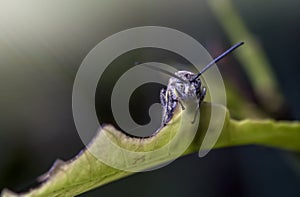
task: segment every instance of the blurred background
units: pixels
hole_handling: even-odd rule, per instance
[[[261,57],[251,56],[250,60],[243,56],[230,56],[222,61],[220,69],[225,79],[229,97],[228,104],[233,117],[240,119],[248,117],[255,118],[269,118],[289,120],[300,120],[300,93],[299,89],[300,57],[300,1],[296,0],[281,1],[277,0],[227,1],[202,1],[190,0],[184,1],[176,0],[172,1],[160,0],[145,1],[135,0],[124,1],[120,0],[82,1],[69,0],[33,1],[0,0],[0,154],[0,189],[7,188],[17,192],[24,191],[34,185],[37,177],[47,171],[58,157],[66,161],[73,157],[84,147],[76,131],[72,114],[72,88],[76,73],[83,59],[94,46],[110,35],[132,27],[150,25],[170,27],[181,31],[197,39],[214,57],[230,46],[235,39],[255,40],[247,44],[250,49],[255,42],[254,50],[266,59],[261,67],[265,67],[273,80],[270,91],[266,89],[267,95],[260,95],[258,90],[261,84],[254,84],[255,75],[247,70],[247,63]],[[296,153],[266,147],[249,145],[241,147],[226,148],[212,151],[204,158],[198,158],[197,154],[186,156],[159,170],[142,173],[126,178],[89,192],[80,196],[115,196],[124,194],[134,196],[300,196],[300,158]],[[97,109],[106,113],[102,122],[114,123],[109,110],[101,110],[110,104],[97,102],[101,96],[109,100],[109,94],[104,91],[98,90],[96,98]],[[151,50],[138,52],[156,60],[180,62],[170,54],[166,54],[165,60],[163,53]],[[161,86],[153,90],[145,90],[141,92],[152,92],[153,98],[157,102],[156,92]],[[236,18],[240,21],[247,32],[240,26],[234,26]],[[140,56],[137,52],[133,57]]]

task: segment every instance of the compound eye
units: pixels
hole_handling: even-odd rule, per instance
[[[195,86],[197,87],[201,87],[201,81],[198,77],[195,82]]]
[[[184,76],[188,79],[190,78],[190,74],[186,73]]]
[[[197,78],[196,81],[197,83],[201,83],[201,79],[199,78]]]

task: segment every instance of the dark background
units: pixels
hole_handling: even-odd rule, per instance
[[[7,1],[0,2],[0,149],[0,189],[6,187],[15,191],[22,191],[34,184],[36,177],[47,171],[56,158],[70,159],[84,147],[76,131],[72,115],[72,86],[77,71],[83,59],[94,46],[107,37],[122,30],[138,26],[153,25],[171,27],[187,33],[204,45],[213,56],[216,48],[227,48],[230,44],[219,23],[205,2],[195,0],[177,1],[140,1],[136,0],[126,1],[116,0],[88,1],[73,1],[69,0],[57,1]],[[283,196],[300,196],[299,157],[294,153],[264,147],[250,146],[228,148],[212,151],[204,158],[199,158],[195,154],[177,160],[166,167],[155,171],[137,174],[89,192],[80,196],[115,196],[119,195],[142,196]],[[300,55],[300,2],[296,0],[281,1],[277,0],[253,1],[240,0],[233,1],[242,18],[263,47],[271,64],[287,104],[289,112],[284,119],[300,120],[300,95],[299,91]],[[233,69],[229,64],[226,69]],[[233,71],[239,76],[239,71]]]

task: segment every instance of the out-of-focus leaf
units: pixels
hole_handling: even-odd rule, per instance
[[[242,64],[243,68],[246,72],[250,80],[255,92],[258,96],[259,100],[264,107],[271,112],[276,112],[282,107],[283,103],[283,98],[280,93],[278,85],[271,66],[260,44],[255,37],[247,27],[243,20],[240,16],[231,0],[222,1],[216,0],[208,0],[207,2],[216,17],[219,21],[225,32],[233,44],[234,43],[244,41],[247,46],[242,49],[235,52],[237,58]],[[272,100],[272,102],[268,101]]]

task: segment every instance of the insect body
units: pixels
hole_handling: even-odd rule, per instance
[[[169,80],[169,81],[168,85],[166,89],[162,89],[160,93],[160,99],[164,110],[163,113],[163,117],[162,124],[165,125],[169,122],[173,115],[175,109],[178,103],[182,105],[180,106],[184,109],[184,105],[180,103],[180,99],[183,100],[189,98],[196,98],[198,103],[200,104],[204,98],[206,93],[206,88],[203,86],[201,86],[201,81],[198,77],[196,80],[192,81],[191,80],[198,75],[188,71],[179,71],[174,74],[183,80],[179,80],[178,78],[172,77]]]
[[[173,77],[170,78],[166,89],[162,89],[160,93],[160,100],[163,107],[163,111],[162,124],[164,126],[170,121],[174,113],[174,111],[178,104],[179,103],[184,110],[184,107],[180,101],[189,98],[197,98],[198,109],[206,94],[206,88],[203,86],[199,77],[208,69],[217,62],[244,43],[242,42],[236,44],[230,48],[220,55],[207,65],[198,73],[194,73],[187,71],[176,71],[175,75],[171,74]]]

